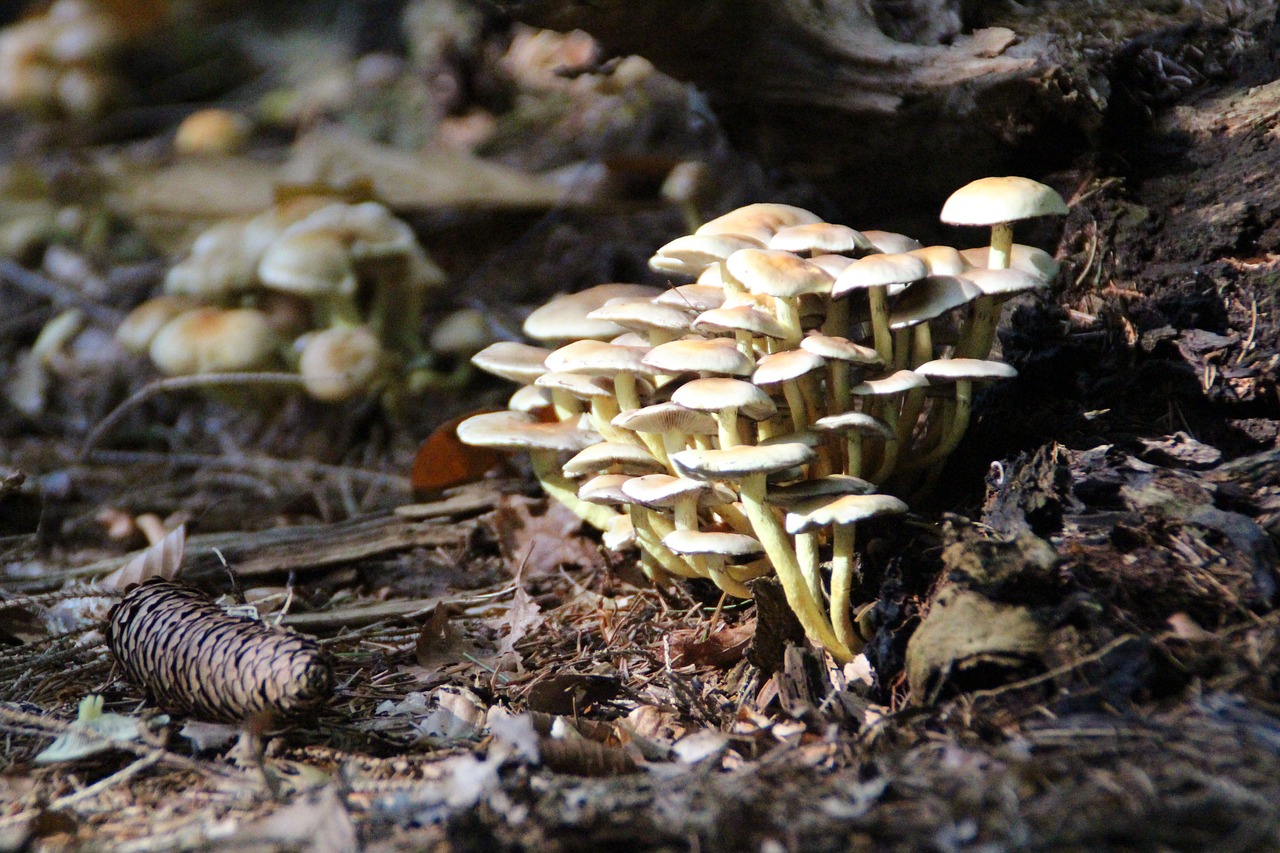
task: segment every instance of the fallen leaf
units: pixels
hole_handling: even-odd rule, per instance
[[[159,577],[170,581],[177,577],[185,550],[185,524],[180,526],[154,544],[136,554],[122,566],[97,582],[95,586],[101,590],[122,592],[129,588],[153,577]]]
[[[505,494],[487,519],[505,560],[512,566],[523,566],[522,573],[524,577],[537,577],[555,573],[565,566],[603,570],[605,566],[598,543],[583,534],[583,521],[557,502]]]
[[[526,699],[531,710],[567,716],[575,716],[586,712],[589,708],[615,699],[622,691],[618,679],[608,676],[566,673],[547,677],[533,683]]]
[[[752,618],[734,626],[728,626],[704,638],[701,629],[694,628],[675,631],[669,636],[673,655],[673,665],[679,667],[689,665],[701,666],[728,667],[742,659],[756,631],[756,623]]]
[[[429,670],[435,670],[463,659],[471,649],[471,645],[462,631],[453,623],[451,610],[447,604],[441,603],[435,606],[415,641],[415,659],[420,666]]]
[[[34,757],[34,763],[43,764],[74,760],[112,749],[115,742],[132,742],[140,739],[142,734],[141,725],[138,719],[117,714],[103,712],[103,698],[95,693],[83,698],[79,704],[77,720],[71,724],[71,729],[58,736],[53,743]]]
[[[346,805],[333,786],[328,786],[312,794],[302,796],[289,805],[240,832],[230,846],[238,850],[274,850],[287,849],[304,853],[355,853],[359,848],[356,830]]]
[[[509,465],[508,455],[490,448],[476,447],[462,443],[457,437],[456,428],[462,420],[488,410],[477,410],[447,421],[435,429],[419,447],[413,463],[410,479],[415,495],[426,497],[450,488],[477,481]]]
[[[498,657],[516,654],[515,647],[518,642],[542,624],[546,620],[541,614],[541,608],[518,582],[511,604],[504,615],[487,621],[492,626],[499,630],[506,629],[498,650]]]

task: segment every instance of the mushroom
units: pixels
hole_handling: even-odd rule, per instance
[[[913,238],[899,233],[879,230],[862,230],[863,237],[871,242],[876,252],[888,254],[906,253],[922,248],[923,244]]]
[[[587,339],[605,341],[623,333],[625,329],[611,322],[587,319],[587,314],[615,298],[650,299],[662,292],[658,288],[635,284],[601,284],[576,293],[558,296],[533,311],[524,321],[523,330],[526,335],[539,341],[554,342],[582,340]]]
[[[752,376],[752,382],[757,385],[781,384],[789,409],[794,431],[799,432],[805,429],[810,421],[809,405],[817,405],[817,392],[815,388],[802,389],[800,382],[810,374],[826,365],[826,360],[804,349],[795,349],[769,354],[760,359]]]
[[[716,434],[718,429],[716,419],[704,412],[696,411],[672,402],[651,405],[619,414],[613,420],[613,426],[641,433],[660,434],[663,438],[663,445],[668,454],[686,449],[687,437],[693,435],[703,436]]]
[[[917,257],[924,261],[931,275],[959,275],[972,268],[961,253],[953,247],[944,245],[931,245],[907,252],[907,254]]]
[[[928,268],[924,261],[917,257],[905,254],[873,254],[854,262],[836,277],[831,294],[834,301],[855,290],[867,290],[875,349],[887,365],[893,363],[895,354],[888,323],[889,312],[887,299],[891,287],[910,284],[928,277]]]
[[[315,399],[331,402],[346,400],[362,392],[370,391],[376,386],[378,377],[384,371],[387,356],[375,334],[366,326],[337,327],[314,332],[301,339],[299,370],[305,390]]]
[[[646,576],[656,583],[661,583],[670,576],[693,578],[705,576],[662,545],[662,534],[655,529],[654,522],[660,518],[622,490],[622,485],[634,477],[623,474],[601,474],[583,483],[578,492],[578,497],[586,502],[603,506],[625,507],[627,515],[611,519],[606,533],[615,532],[621,517],[629,522],[631,539],[640,543],[642,566]],[[671,532],[668,524],[663,532]]]
[[[610,377],[614,382],[617,401],[621,412],[639,408],[640,402],[637,377],[653,377],[658,371],[642,362],[647,351],[641,348],[620,346],[593,340],[580,340],[565,345],[549,354],[545,363],[549,370]]]
[[[625,298],[611,301],[587,314],[588,319],[612,322],[630,331],[638,332],[646,336],[648,344],[651,348],[673,340],[675,336],[688,330],[692,319],[691,313],[683,307],[649,300],[634,300]]]
[[[642,360],[644,364],[666,374],[678,374],[683,372],[694,371],[705,377],[709,375],[732,375],[743,376],[752,374],[753,362],[729,339],[685,339],[659,345],[648,351]]]
[[[704,311],[693,321],[691,328],[695,331],[706,333],[729,333],[734,335],[740,352],[754,363],[755,353],[754,337],[759,337],[780,340],[786,337],[787,331],[773,315],[752,306],[743,304]]]
[[[1047,286],[1047,281],[1021,270],[1008,268],[1004,269],[974,269],[965,273],[964,280],[976,285],[980,293],[974,301],[966,327],[961,333],[956,355],[981,359],[985,359],[990,353],[1004,302],[1018,294]]]
[[[769,473],[808,464],[816,458],[812,450],[801,443],[785,443],[767,447],[740,446],[721,450],[687,450],[673,455],[672,460],[681,474],[695,479],[737,482],[744,511],[782,584],[788,602],[810,639],[822,646],[841,664],[853,659],[849,649],[837,636],[802,572],[796,555],[777,515],[765,502],[766,480]]]
[[[708,378],[691,381],[677,389],[671,398],[672,402],[693,410],[712,413],[718,423],[720,448],[725,449],[742,444],[739,417],[745,417],[754,421],[766,420],[776,414],[776,405],[762,390],[749,382],[725,378]]]
[[[891,440],[897,441],[897,434],[885,422],[866,413],[847,411],[818,419],[813,425],[815,430],[843,435],[845,439],[846,453],[846,462],[845,471],[855,477],[860,477],[863,472],[862,440],[864,435],[876,436],[887,442]]]
[[[471,357],[471,363],[481,370],[504,379],[526,385],[534,383],[537,378],[548,371],[545,361],[551,350],[516,342],[500,341],[490,345]]]
[[[781,229],[789,226],[822,222],[821,218],[808,210],[790,205],[775,203],[752,203],[728,212],[703,224],[694,234],[701,235],[734,235],[753,239],[764,245]]]
[[[151,359],[162,372],[171,375],[181,375],[254,370],[268,363],[275,357],[278,342],[264,315],[254,309],[225,309],[207,307],[191,310],[179,315],[163,326],[152,340],[149,349]]]
[[[610,423],[618,411],[614,388],[606,378],[559,371],[548,371],[535,381],[535,387],[544,388],[550,392],[554,408],[560,420],[568,420],[581,410],[576,401],[585,401],[589,407],[589,416],[592,427],[607,440],[626,444],[636,437],[618,430]]]
[[[726,259],[726,268],[733,277],[742,282],[748,292],[776,297],[777,318],[788,334],[782,341],[787,345],[797,344],[802,336],[798,300],[801,295],[811,293],[830,294],[834,279],[830,274],[818,267],[788,252],[751,249],[742,249]]]
[[[732,253],[744,248],[762,248],[765,241],[738,235],[694,234],[680,237],[660,247],[648,263],[652,270],[660,272],[694,276],[699,276],[708,269],[715,268],[722,276],[724,272],[723,262]],[[740,289],[736,282],[722,278],[722,285]]]
[[[1050,253],[1039,248],[1023,244],[1012,243],[1009,257],[1009,268],[1020,270],[1048,281],[1056,277],[1060,266]],[[971,267],[980,269],[989,268],[990,246],[983,246],[975,248],[960,250],[960,254]]]
[[[703,564],[713,581],[728,593],[743,598],[750,598],[750,591],[736,578],[726,571],[725,562],[730,559],[739,562],[749,561],[762,555],[765,550],[758,540],[746,534],[677,529],[663,537],[662,544],[676,554],[694,559]]]
[[[833,401],[833,409],[838,412],[847,411],[850,406],[850,372],[852,368],[880,369],[884,367],[884,362],[880,354],[874,349],[857,344],[845,338],[811,331],[800,343],[801,349],[826,359],[830,369],[829,392]]]
[[[881,460],[874,473],[866,479],[878,484],[886,481],[896,466],[901,442],[898,431],[898,400],[911,389],[927,387],[928,382],[924,377],[909,370],[901,370],[882,378],[863,382],[850,389],[852,395],[886,399],[875,407],[882,413],[884,423],[893,431],[895,437],[886,439]]]
[[[653,300],[658,303],[672,305],[696,312],[701,312],[721,307],[724,302],[726,294],[723,287],[701,284],[686,284],[667,289]]]
[[[955,396],[938,445],[911,463],[913,469],[924,468],[946,459],[958,445],[967,429],[971,413],[973,382],[1014,377],[1018,372],[1009,365],[999,362],[960,357],[931,361],[917,367],[915,373],[933,380],[955,381]]]
[[[330,229],[310,229],[282,235],[273,242],[259,261],[257,275],[262,284],[269,288],[306,297],[317,307],[317,323],[322,326],[360,325],[361,319],[356,303],[358,280],[347,246],[341,234]]]
[[[852,651],[860,650],[862,642],[854,630],[850,597],[854,572],[853,558],[855,541],[855,525],[860,521],[882,516],[907,513],[907,505],[897,497],[881,494],[852,494],[833,499],[818,498],[789,512],[786,517],[786,531],[793,534],[800,534],[831,525],[833,529],[833,550],[830,611],[835,634],[843,645]]]
[[[787,485],[772,488],[766,495],[767,502],[787,510],[820,499],[832,499],[850,494],[859,495],[872,493],[875,488],[873,484],[855,476],[831,475],[815,479],[803,480]],[[820,529],[814,528],[795,535],[796,549],[801,568],[816,600],[823,601],[823,589],[819,570],[821,537]]]
[[[976,180],[955,191],[945,202],[940,215],[942,221],[949,224],[991,226],[992,232],[988,264],[989,269],[1004,269],[1009,267],[1014,222],[1047,215],[1066,215],[1069,211],[1062,197],[1051,187],[1024,177],[989,177]]]
[[[794,225],[779,229],[768,241],[767,249],[815,255],[874,251],[873,243],[855,229],[839,224],[820,222]]]
[[[557,463],[558,453],[579,451],[597,443],[601,440],[596,433],[579,428],[571,422],[546,424],[526,413],[503,411],[474,415],[461,422],[455,431],[459,440],[468,445],[509,450],[527,450],[530,454],[533,471],[546,493],[588,523],[600,530],[605,530],[616,513],[609,509],[580,500],[573,485],[561,472]]]
[[[243,116],[230,110],[212,108],[194,111],[178,125],[173,144],[175,153],[185,156],[225,156],[238,153],[246,142],[249,132],[249,124]]]
[[[198,303],[193,299],[182,296],[163,295],[146,300],[134,308],[122,321],[115,334],[117,340],[125,350],[137,354],[146,353],[155,336],[164,325],[178,316],[197,307]]]

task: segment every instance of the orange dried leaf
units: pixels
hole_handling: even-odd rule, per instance
[[[420,446],[412,466],[411,485],[417,495],[429,495],[457,486],[477,481],[505,467],[507,463],[506,455],[493,449],[474,447],[464,444],[457,438],[456,429],[461,420],[481,412],[472,412],[447,421],[439,426]]]
[[[120,591],[154,577],[171,580],[177,576],[185,549],[185,525],[181,525],[153,545],[137,553],[122,566],[96,583],[101,590]]]

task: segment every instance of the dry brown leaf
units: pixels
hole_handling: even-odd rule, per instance
[[[524,577],[538,577],[557,572],[562,566],[578,566],[585,569],[604,569],[604,563],[597,543],[583,534],[583,521],[557,502],[507,495],[502,498],[488,520],[505,560],[512,566],[522,566],[521,573]]]
[[[300,797],[291,804],[242,831],[235,839],[234,849],[257,851],[288,849],[308,853],[355,853],[359,848],[356,830],[346,805],[331,785],[315,793]]]
[[[521,586],[517,584],[511,605],[503,616],[493,620],[489,620],[491,625],[501,630],[506,629],[498,650],[499,657],[516,653],[515,647],[518,642],[542,624],[546,620],[541,614],[541,609],[534,599]]]
[[[685,629],[672,632],[670,639],[673,656],[673,665],[679,667],[689,665],[701,666],[728,667],[741,660],[755,633],[756,619],[750,619],[734,626],[726,626],[721,630],[706,637],[702,636],[702,630],[697,628]]]
[[[178,574],[185,550],[185,525],[180,525],[158,542],[137,553],[123,565],[97,582],[96,586],[101,590],[121,592],[155,576],[172,581]]]

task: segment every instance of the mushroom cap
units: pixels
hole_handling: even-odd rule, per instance
[[[878,252],[889,254],[904,253],[924,247],[918,240],[899,233],[879,230],[863,230],[862,235],[870,241]]]
[[[1051,281],[1057,275],[1060,265],[1048,251],[1024,244],[1014,243],[1011,247],[1009,262],[1010,267]],[[990,245],[962,250],[960,253],[973,268],[987,268],[990,249]]]
[[[831,292],[833,298],[838,298],[854,290],[911,283],[925,279],[929,275],[928,267],[923,259],[909,254],[873,254],[857,260],[840,273],[836,279]]]
[[[463,308],[450,313],[434,325],[429,338],[429,348],[431,352],[469,357],[482,350],[494,341],[494,335],[484,313],[474,308]]]
[[[978,286],[966,278],[950,276],[931,276],[908,288],[898,299],[890,313],[889,324],[891,329],[904,328],[928,321],[950,310],[964,305],[983,294]]]
[[[739,480],[759,474],[768,474],[807,464],[817,459],[814,451],[804,444],[793,442],[767,446],[756,446],[744,445],[718,450],[691,449],[672,454],[671,459],[676,468],[683,476],[705,480]]]
[[[643,363],[660,371],[670,373],[693,371],[715,373],[725,375],[750,375],[753,368],[752,361],[739,350],[732,338],[714,339],[693,339],[673,341],[653,348],[644,356]]]
[[[700,506],[715,506],[730,503],[736,500],[736,493],[718,484],[678,477],[663,473],[655,473],[632,478],[621,486],[623,493],[635,502],[652,509],[671,509],[685,496],[695,496]]]
[[[625,347],[638,348],[647,351],[652,348],[647,338],[637,332],[629,331],[607,341],[612,345]]]
[[[165,324],[152,339],[149,349],[151,359],[162,372],[171,375],[183,375],[251,370],[269,362],[275,353],[278,342],[264,314],[252,309],[226,309],[203,307],[182,313]]]
[[[299,363],[299,371],[308,394],[318,400],[334,402],[348,399],[363,391],[367,391],[382,367],[384,359],[384,351],[377,337],[367,326],[347,328],[330,328],[308,335],[302,348]]]
[[[648,263],[656,271],[697,276],[709,266],[719,263],[734,252],[744,248],[763,248],[763,241],[735,234],[692,234],[677,238],[660,247]]]
[[[419,248],[413,231],[406,223],[396,217],[384,206],[375,202],[365,202],[354,204],[335,202],[315,210],[286,228],[282,236],[315,230],[330,231],[341,236],[351,256],[356,259],[408,256],[413,250]]]
[[[983,295],[1003,298],[1031,290],[1043,288],[1048,286],[1047,280],[1019,269],[1012,268],[1000,269],[982,269],[970,269],[964,274],[963,278],[977,286]]]
[[[600,441],[582,449],[564,464],[563,469],[564,476],[575,477],[597,472],[616,465],[621,467],[624,473],[637,475],[665,470],[665,466],[644,448],[637,445],[615,442]]]
[[[241,114],[225,109],[209,108],[195,111],[181,121],[175,133],[173,144],[175,152],[181,155],[228,155],[237,153],[243,146],[249,134],[249,123]]]
[[[743,249],[730,256],[725,263],[729,272],[743,284],[746,289],[752,293],[784,298],[794,298],[806,293],[830,293],[834,279],[828,272],[789,252],[755,249]]]
[[[622,474],[600,474],[583,482],[579,488],[577,494],[580,499],[594,504],[620,506],[635,502],[623,492],[623,484],[632,479],[632,475]]]
[[[704,284],[687,284],[667,289],[655,298],[655,302],[672,305],[696,312],[701,312],[721,307],[725,299],[725,292],[723,287]]]
[[[671,401],[685,407],[699,411],[717,412],[727,408],[735,408],[739,416],[758,421],[773,417],[777,411],[776,405],[770,397],[754,384],[740,380],[725,378],[708,378],[694,380],[683,385],[672,394]]]
[[[595,286],[576,293],[558,296],[531,312],[522,326],[525,334],[537,340],[552,341],[585,339],[608,340],[624,332],[623,328],[612,322],[587,319],[587,314],[615,298],[650,299],[659,294],[661,289],[645,285],[609,283]]]
[[[634,331],[662,330],[671,331],[684,331],[689,329],[692,318],[692,312],[682,307],[671,304],[658,303],[652,300],[638,300],[624,298],[611,300],[603,306],[588,313],[587,319],[611,322],[626,329]]]
[[[696,318],[691,325],[695,331],[729,333],[744,331],[756,336],[778,339],[786,337],[787,331],[772,314],[750,305],[741,304],[730,307],[723,307],[705,311]]]
[[[636,432],[657,433],[676,431],[689,435],[708,435],[717,433],[718,427],[714,418],[704,412],[696,411],[675,403],[668,402],[651,405],[621,413],[613,418],[612,425]]]
[[[597,398],[612,398],[615,394],[612,382],[603,377],[593,376],[576,373],[549,371],[536,378],[534,385],[551,391],[562,391],[577,399],[586,400]]]
[[[814,265],[827,272],[834,277],[838,277],[840,273],[855,261],[855,259],[841,254],[823,254],[808,258],[809,262]]]
[[[650,351],[641,348],[619,346],[595,340],[581,340],[572,342],[550,353],[546,358],[546,367],[550,370],[601,376],[613,376],[623,373],[646,376],[654,376],[658,371],[644,363],[644,356]]]
[[[882,516],[905,514],[908,510],[907,504],[892,495],[878,494],[853,494],[833,499],[819,498],[809,503],[799,505],[786,515],[785,526],[788,533],[795,534],[808,532],[831,525],[847,525]]]
[[[859,232],[847,226],[833,223],[819,222],[794,225],[779,229],[770,239],[767,245],[767,249],[794,252],[808,252],[837,253],[874,250],[873,244]]]
[[[781,351],[766,355],[760,358],[752,375],[752,382],[757,385],[770,384],[792,380],[825,366],[826,360],[820,356],[803,349]]]
[[[522,385],[509,398],[507,408],[512,411],[531,413],[553,406],[553,401],[550,393],[547,389],[538,387],[534,385]]]
[[[489,345],[472,357],[470,362],[478,368],[493,375],[522,384],[531,384],[540,376],[548,371],[545,362],[551,351],[544,348],[508,341],[500,341]]]
[[[976,381],[1012,378],[1017,375],[1016,369],[1002,362],[970,358],[935,359],[915,367],[916,372],[930,379],[949,380],[967,379]]]
[[[942,245],[931,245],[906,253],[924,260],[930,275],[959,275],[972,267],[958,250],[950,246]]]
[[[819,332],[810,332],[800,343],[801,349],[830,360],[837,360],[870,367],[878,367],[883,365],[883,358],[875,349],[858,344],[842,337],[825,335]]]
[[[510,450],[578,451],[601,442],[600,436],[592,431],[581,429],[572,421],[543,423],[531,414],[511,411],[501,411],[470,416],[458,425],[456,435],[464,444]]]
[[[764,549],[761,543],[753,537],[738,533],[685,530],[675,530],[665,536],[662,541],[665,546],[674,553],[687,556],[722,556],[740,561],[746,559],[753,558],[764,554]]]
[[[829,499],[849,495],[865,495],[875,492],[875,485],[868,481],[848,475],[830,475],[819,479],[804,480],[781,486],[772,487],[765,498],[767,502],[789,509],[819,499]]]
[[[349,251],[341,235],[332,230],[312,229],[290,233],[287,228],[266,250],[258,264],[258,278],[265,287],[306,296],[319,296],[333,294],[348,296],[354,295],[357,289],[358,281]]]
[[[602,543],[610,551],[621,551],[632,546],[636,543],[636,534],[633,523],[629,514],[620,514],[608,521],[608,527],[602,535]]]
[[[813,423],[813,428],[820,431],[842,433],[858,432],[869,435],[875,435],[885,438],[892,438],[897,434],[885,422],[868,414],[860,412],[846,412],[823,417]]]
[[[885,377],[866,381],[853,386],[849,392],[854,395],[869,396],[894,395],[916,388],[927,387],[929,380],[911,370],[900,370]]]
[[[256,278],[259,253],[249,246],[246,234],[247,221],[238,219],[228,219],[214,224],[199,235],[193,243],[189,255],[171,268],[166,274],[164,288],[166,293],[174,295],[189,295],[212,300],[219,300],[252,286]]]
[[[987,177],[976,180],[955,191],[945,202],[940,215],[940,220],[948,224],[989,226],[1047,215],[1066,215],[1069,211],[1062,197],[1049,186],[1024,177],[1009,176],[1005,177]]]
[[[197,303],[194,299],[183,296],[163,295],[146,300],[134,308],[122,321],[115,334],[116,339],[127,351],[137,354],[145,353],[156,335],[163,326],[178,316],[197,307]]]
[[[748,237],[757,240],[763,245],[780,229],[795,225],[822,222],[821,218],[808,210],[790,205],[775,203],[753,203],[730,211],[705,223],[696,230],[695,234],[730,234]]]

